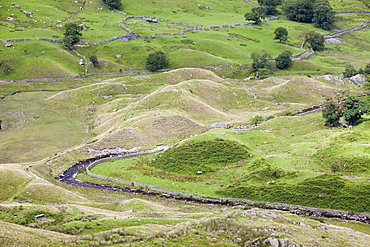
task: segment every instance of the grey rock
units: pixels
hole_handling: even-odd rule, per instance
[[[326,39],[324,43],[329,44],[346,44],[346,43],[339,40],[335,38],[328,38],[330,39]]]
[[[310,227],[309,225],[303,222],[299,222],[300,227],[301,226]]]
[[[288,247],[290,243],[289,241],[284,239],[281,239],[279,240],[281,247]]]
[[[268,244],[269,242],[271,246],[274,247],[279,247],[279,240],[275,238],[270,238],[266,239],[263,243],[264,244]]]
[[[318,226],[317,228],[321,230],[326,230],[329,229],[325,226]]]
[[[358,82],[362,82],[366,81],[366,77],[365,76],[361,74],[358,74],[354,76],[348,79],[350,79],[350,80]]]
[[[228,125],[223,123],[214,123],[209,125],[212,127],[220,128],[224,128],[228,127]]]

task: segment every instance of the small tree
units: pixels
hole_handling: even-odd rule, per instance
[[[363,100],[353,96],[349,96],[345,101],[343,105],[345,109],[343,115],[345,119],[350,125],[354,125],[357,120],[361,119],[362,115],[366,114],[370,112],[370,108],[369,103]]]
[[[94,65],[92,66],[95,67],[99,64],[99,62],[96,56],[94,55],[93,55],[89,57],[90,62]]]
[[[251,57],[253,61],[252,66],[253,71],[257,72],[256,73],[256,77],[258,77],[258,71],[263,68],[267,68],[268,66],[268,61],[267,59],[271,57],[269,53],[265,52],[261,53],[262,54],[258,53],[255,52],[251,54]]]
[[[331,25],[335,22],[335,14],[329,2],[325,0],[326,1],[316,1],[313,8],[313,13],[314,13],[312,21],[314,23],[319,27],[326,30],[330,30]]]
[[[286,3],[285,7],[285,11],[289,18],[291,20],[300,22],[311,23],[314,15],[313,10],[313,1],[307,0],[291,0]]]
[[[265,122],[265,118],[261,116],[257,115],[258,116],[254,116],[251,121],[252,126],[253,125],[257,125],[263,122],[264,120]]]
[[[332,101],[325,104],[324,105],[325,108],[322,111],[322,117],[326,119],[325,123],[330,126],[334,126],[337,125],[342,114],[340,107],[337,105]]]
[[[161,51],[157,51],[153,53],[152,53],[147,56],[146,63],[146,68],[149,70],[156,70],[166,68],[168,65],[168,60],[165,54]]]
[[[357,70],[351,65],[346,65],[345,70],[343,73],[343,76],[346,78],[348,78],[356,75],[357,74]]]
[[[65,25],[65,29],[63,41],[66,48],[69,49],[75,44],[79,42],[80,39],[79,36],[83,36],[82,35],[80,31],[82,30],[82,27],[74,23],[68,23]]]
[[[277,27],[279,28],[276,28],[274,32],[275,36],[274,39],[279,39],[279,42],[286,41],[288,36],[288,32],[286,28],[282,27]]]
[[[312,31],[306,34],[306,42],[310,44],[311,48],[315,51],[319,51],[324,49],[325,43],[324,45],[325,40],[324,36],[321,35]]]
[[[266,13],[267,15],[271,15],[277,13],[276,7],[278,6],[276,5],[281,5],[282,3],[282,1],[280,0],[258,0],[258,3],[266,8]]]
[[[291,66],[292,62],[292,61],[290,57],[292,54],[293,53],[289,51],[285,51],[282,53],[275,59],[277,68],[281,69],[285,69]]]
[[[122,5],[121,0],[103,0],[103,2],[107,4],[110,7],[114,9],[119,9]]]
[[[265,19],[267,10],[266,9],[265,7],[254,7],[256,8],[252,8],[251,12],[246,13],[244,16],[247,21],[252,21],[258,24],[261,22],[261,19]]]

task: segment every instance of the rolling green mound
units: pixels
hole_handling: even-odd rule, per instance
[[[365,183],[355,183],[334,175],[322,175],[308,179],[293,185],[285,184],[272,184],[265,186],[255,186],[243,183],[243,178],[239,182],[219,191],[220,195],[241,198],[246,198],[259,201],[272,201],[291,204],[312,206],[321,208],[344,209],[357,212],[369,212],[370,208],[370,204],[366,198],[368,198],[370,186]],[[270,179],[278,178],[278,173],[270,172]],[[245,179],[249,179],[247,176]]]
[[[197,172],[206,173],[214,172],[226,165],[245,159],[249,156],[247,149],[238,143],[228,141],[221,139],[216,139],[213,141],[207,141],[195,143],[187,143],[173,149],[169,149],[150,163],[151,166],[171,172],[189,175],[197,174]]]

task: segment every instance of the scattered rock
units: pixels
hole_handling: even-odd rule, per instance
[[[337,86],[341,86],[344,85],[344,82],[341,77],[337,76],[327,75],[323,75],[325,76],[316,77],[319,79],[323,79],[331,82],[335,85]]]
[[[226,128],[229,126],[227,124],[221,123],[214,123],[209,125],[212,127],[219,128]]]
[[[324,43],[327,44],[346,44],[346,43],[339,40],[335,38],[328,38],[330,39],[326,39]]]
[[[121,56],[123,55],[117,55],[114,57],[119,58],[123,57]]]
[[[301,226],[310,227],[309,225],[303,222],[299,222],[300,227]]]
[[[256,215],[260,216],[264,218],[269,218],[282,219],[282,217],[280,215],[273,212],[261,210],[255,209],[251,209],[235,214],[238,215],[244,216],[249,215]]]
[[[354,76],[349,78],[351,80],[357,82],[362,82],[366,81],[366,77],[365,76],[361,74],[358,74]]]
[[[290,243],[289,241],[284,239],[281,239],[279,240],[281,247],[288,247]]]
[[[275,238],[270,238],[266,239],[263,243],[264,244],[268,244],[269,242],[271,246],[274,247],[279,247],[279,240]]]
[[[11,47],[13,45],[11,44],[5,44],[5,47]]]

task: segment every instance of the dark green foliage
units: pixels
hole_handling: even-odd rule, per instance
[[[269,64],[267,59],[271,57],[269,53],[265,52],[261,53],[262,54],[258,53],[255,52],[251,54],[251,57],[253,61],[252,66],[253,71],[257,71],[263,68],[267,68]]]
[[[122,5],[121,0],[103,0],[103,2],[107,4],[109,6],[114,9],[119,9],[121,6]]]
[[[323,50],[325,45],[324,44],[325,40],[324,36],[321,35],[312,31],[310,32],[308,32],[305,37],[306,38],[306,42],[310,44],[311,48],[315,51],[318,51]]]
[[[67,36],[71,35],[72,36],[82,36],[81,32],[79,31],[82,31],[82,27],[77,25],[78,24],[72,23],[67,23],[65,26],[65,30],[64,35]]]
[[[82,35],[80,31],[82,30],[82,27],[74,23],[68,23],[65,25],[65,29],[63,41],[66,48],[71,48],[74,44],[78,43],[80,39],[79,36],[83,36]]]
[[[258,0],[258,3],[266,8],[266,14],[269,15],[277,13],[276,7],[282,4],[282,1],[280,0]]]
[[[285,69],[291,66],[292,62],[292,61],[290,57],[292,54],[293,53],[289,51],[285,51],[282,53],[275,59],[277,68],[281,69]]]
[[[343,75],[346,79],[347,78],[354,76],[358,73],[356,69],[351,65],[346,65],[345,70],[343,73]]]
[[[365,76],[370,75],[370,61],[365,67],[363,70],[363,72]]]
[[[339,119],[342,115],[342,113],[340,107],[332,102],[333,101],[329,102],[324,105],[325,107],[322,112],[322,116],[326,119],[325,123],[328,125],[332,126],[337,124],[339,120]]]
[[[90,62],[92,63],[94,67],[98,65],[99,63],[99,62],[96,56],[94,55],[93,55],[89,57]]]
[[[78,38],[80,37],[69,35],[65,36],[64,35],[63,41],[66,48],[70,49],[73,45],[78,43],[80,39]]]
[[[287,2],[285,7],[285,11],[289,18],[291,20],[300,22],[311,23],[314,16],[313,9],[313,1],[307,0],[293,0]]]
[[[265,19],[267,11],[266,7],[254,7],[256,8],[252,8],[251,12],[246,13],[244,16],[247,21],[252,21],[258,24],[261,22],[261,19]]]
[[[252,118],[251,124],[254,125],[256,125],[261,123],[266,120],[265,119],[265,118],[261,116],[257,116],[259,115],[255,116]]]
[[[343,115],[346,121],[348,121],[350,125],[354,125],[357,120],[361,119],[362,115],[366,114],[370,112],[370,106],[368,102],[364,101],[364,100],[353,96],[349,96],[345,101],[343,105],[345,109],[343,113]]]
[[[319,27],[326,30],[330,30],[331,25],[335,22],[335,14],[328,1],[318,1],[314,4],[314,8],[313,11],[314,15],[312,21],[314,23]]]
[[[168,61],[166,55],[161,51],[156,51],[156,52],[149,54],[146,60],[146,68],[149,70],[156,70],[166,68],[168,65]]]
[[[325,1],[317,0],[318,1],[312,0],[291,0],[286,3],[285,8],[286,13],[289,17],[290,20],[301,22],[310,23],[315,23],[319,27],[330,31],[330,26],[334,23],[335,19],[334,12],[330,5],[329,1],[323,0]]]
[[[230,196],[240,198],[245,198],[253,200],[278,202],[308,206],[335,209],[339,209],[360,212],[369,212],[370,208],[370,202],[368,199],[370,196],[370,185],[360,184],[356,184],[348,180],[335,175],[321,175],[314,178],[310,178],[296,184],[274,184],[259,186],[250,185],[242,182],[238,182],[233,185],[219,191],[222,196]]]
[[[274,32],[275,36],[274,39],[279,39],[279,42],[286,41],[288,36],[288,32],[286,28],[282,27],[277,27],[279,28],[276,28]]]
[[[182,145],[178,147],[172,148],[166,151],[155,159],[150,165],[163,170],[184,175],[196,175],[198,171],[202,171],[202,174],[209,172],[215,172],[223,166],[235,162],[248,158],[248,152],[246,147],[236,142],[219,139],[216,139],[211,141],[194,142]]]

